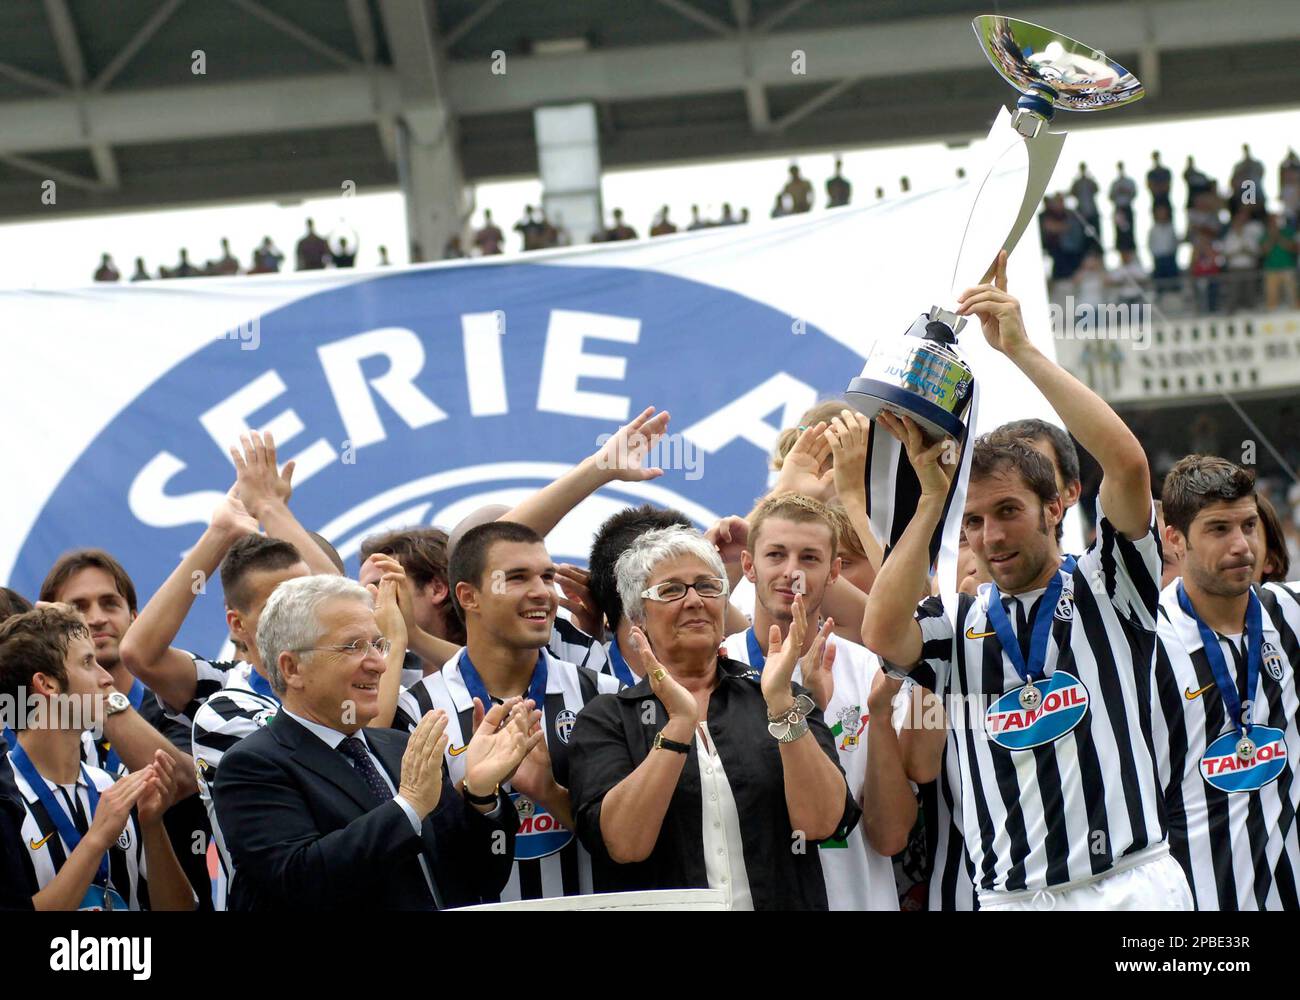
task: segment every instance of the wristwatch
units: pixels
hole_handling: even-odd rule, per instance
[[[105,718],[119,713],[131,707],[129,698],[125,694],[115,691],[107,696],[106,703]]]
[[[667,739],[663,737],[662,731],[656,733],[653,742],[652,749],[664,749],[675,752],[685,754],[689,753],[690,749],[690,745]]]
[[[462,791],[465,798],[468,802],[474,805],[486,806],[495,804],[498,800],[500,789],[499,782],[494,788],[491,794],[482,796],[473,794],[468,787],[467,782],[462,781]]]

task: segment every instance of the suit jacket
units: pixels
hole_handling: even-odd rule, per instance
[[[443,765],[443,789],[437,809],[424,819],[418,837],[402,807],[393,800],[376,806],[363,778],[340,752],[333,749],[282,711],[267,726],[243,740],[223,758],[212,794],[218,819],[236,870],[228,902],[231,910],[343,910],[363,906],[388,910],[422,910],[474,904],[496,896],[509,878],[519,817],[511,802],[503,796],[498,818],[488,818],[469,805],[453,788]],[[365,738],[396,788],[400,785],[401,761],[409,735],[388,729],[366,729]],[[425,858],[439,894],[435,902],[419,864]]]

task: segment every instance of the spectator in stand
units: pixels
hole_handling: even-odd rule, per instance
[[[269,236],[263,236],[262,241],[253,251],[253,266],[248,269],[248,274],[279,274],[280,266],[284,261],[284,254],[280,252],[280,248],[274,244]]]
[[[559,245],[559,232],[549,219],[544,206],[540,210],[540,217],[539,222],[541,227],[540,238],[541,248],[552,248]]]
[[[1249,144],[1242,144],[1243,159],[1234,166],[1231,176],[1231,193],[1229,203],[1229,209],[1234,215],[1241,204],[1251,205],[1253,209],[1252,216],[1259,221],[1264,221],[1266,217],[1265,203],[1266,198],[1263,186],[1265,170],[1263,163],[1251,156]]]
[[[306,221],[307,232],[299,241],[296,248],[297,270],[309,270],[324,269],[329,257],[329,247],[327,241],[316,233],[313,220],[309,217]]]
[[[1132,251],[1136,249],[1132,207],[1137,194],[1137,186],[1132,177],[1126,175],[1123,162],[1117,162],[1118,175],[1111,184],[1108,192],[1113,208],[1115,231],[1115,248],[1120,251]]]
[[[474,236],[474,245],[478,250],[480,256],[497,255],[502,253],[502,246],[504,242],[504,236],[501,230],[493,221],[491,210],[484,210],[484,226]]]
[[[1162,286],[1168,287],[1171,280],[1179,279],[1180,273],[1176,258],[1179,242],[1172,220],[1172,212],[1168,202],[1157,203],[1154,213],[1154,219],[1149,235],[1148,248],[1153,260],[1152,278],[1156,281],[1156,292],[1162,291]]]
[[[229,240],[223,237],[220,242],[222,249],[222,256],[215,260],[209,261],[205,270],[208,275],[237,275],[240,271],[240,265],[230,250]]]
[[[1120,264],[1108,274],[1108,283],[1118,290],[1117,298],[1128,304],[1139,304],[1145,301],[1147,296],[1146,290],[1147,274],[1133,249],[1120,250]]]
[[[1044,209],[1040,216],[1044,248],[1053,259],[1052,281],[1070,279],[1079,268],[1087,248],[1087,242],[1082,223],[1076,213],[1069,211],[1066,207],[1064,194],[1057,193],[1046,198]]]
[[[801,176],[799,169],[796,165],[790,165],[789,170],[789,179],[781,191],[781,197],[789,196],[790,202],[789,213],[802,213],[812,210],[813,190],[811,183]]]
[[[1086,163],[1080,162],[1079,171],[1071,186],[1070,192],[1075,198],[1078,212],[1087,231],[1086,238],[1088,249],[1100,252],[1102,248],[1099,239],[1099,229],[1100,225],[1097,198],[1099,191],[1099,185],[1087,172]]]
[[[1207,189],[1213,191],[1216,187],[1215,181],[1202,172],[1195,166],[1193,157],[1189,154],[1183,176],[1187,189],[1187,197],[1186,208],[1191,209],[1198,193]]]
[[[708,227],[709,224],[700,217],[698,205],[691,205],[691,221],[687,227],[688,231],[692,231]]]
[[[1295,225],[1278,214],[1271,214],[1267,216],[1266,232],[1261,248],[1261,264],[1264,274],[1266,308],[1271,311],[1282,307],[1295,308],[1297,301],[1297,242]]]
[[[540,249],[544,246],[543,239],[544,226],[534,215],[534,207],[528,204],[525,208],[525,216],[512,228],[521,235],[522,242],[522,250],[527,251]]]
[[[771,212],[771,219],[780,218],[793,213],[790,205],[790,195],[781,193],[776,196],[775,204]]]
[[[1146,176],[1146,183],[1152,199],[1153,218],[1159,205],[1166,205],[1172,210],[1170,198],[1172,179],[1171,171],[1161,163],[1159,151],[1152,151],[1152,165]]]
[[[391,266],[391,262],[389,258],[387,246],[381,245],[378,247],[379,261],[378,266]]]
[[[904,176],[900,178],[900,191],[905,194],[910,191],[910,181],[908,177]]]
[[[443,259],[460,259],[466,256],[462,248],[460,235],[457,233],[450,236],[444,246]]]
[[[1222,236],[1226,228],[1223,218],[1223,200],[1214,188],[1200,190],[1193,200],[1192,206],[1188,211],[1188,222],[1187,241],[1191,241],[1195,233],[1202,232],[1216,240]]]
[[[164,272],[164,276],[174,278],[184,278],[199,275],[200,271],[189,261],[187,249],[181,247],[180,252],[180,261],[176,268]]]
[[[876,197],[878,201],[884,199],[885,193],[883,187],[877,187],[875,190]]]
[[[150,276],[147,272],[144,261],[142,257],[135,258],[135,271],[129,280],[132,282],[151,280]]]
[[[669,207],[664,204],[656,217],[649,231],[651,237],[671,234],[677,232],[677,226],[669,220]]]
[[[355,266],[357,246],[350,247],[346,237],[340,237],[337,249],[331,251],[331,256],[334,266],[338,268],[351,268]]]
[[[1190,272],[1193,277],[1197,308],[1200,313],[1213,313],[1218,310],[1220,294],[1220,275],[1222,271],[1222,260],[1217,244],[1205,230],[1197,230],[1192,237],[1192,255]]]
[[[94,282],[115,282],[119,281],[121,276],[114,263],[110,254],[106,253],[101,255],[101,263],[94,273]]]
[[[739,219],[739,223],[743,225],[749,223],[749,209],[746,207],[742,207]]]
[[[722,214],[717,224],[724,226],[733,225],[737,224],[739,220],[734,216],[731,203],[723,203],[722,208]]]
[[[851,184],[842,175],[842,160],[837,157],[834,162],[835,172],[826,182],[827,204],[829,208],[845,206],[849,204],[851,196]]]
[[[1261,249],[1264,239],[1264,227],[1253,219],[1251,206],[1242,204],[1234,215],[1222,242],[1223,252],[1228,273],[1228,312],[1252,309],[1257,303],[1257,288]]]
[[[1284,214],[1292,225],[1300,225],[1300,158],[1293,149],[1288,149],[1287,155],[1282,162],[1279,169],[1279,189]]]
[[[613,209],[613,226],[605,232],[605,241],[618,241],[633,240],[637,238],[635,230],[624,222],[623,213],[620,208]]]

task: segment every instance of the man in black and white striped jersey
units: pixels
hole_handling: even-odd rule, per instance
[[[1296,825],[1300,786],[1293,761],[1300,753],[1296,672],[1300,665],[1300,583],[1251,585],[1255,567],[1262,557],[1262,536],[1253,473],[1223,458],[1190,454],[1170,469],[1163,488],[1166,542],[1181,559],[1181,576],[1162,591],[1158,624],[1159,645],[1152,696],[1153,737],[1170,826],[1170,847],[1187,874],[1199,910],[1300,910],[1300,833]]]
[[[394,726],[411,730],[426,711],[440,709],[448,713],[446,756],[453,784],[472,802],[497,790],[464,787],[465,769],[461,755],[477,725],[477,716],[496,702],[520,695],[533,700],[541,711],[543,738],[505,787],[519,814],[513,871],[500,897],[503,901],[575,895],[592,892],[591,862],[575,836],[568,791],[568,740],[579,711],[598,694],[616,692],[620,685],[614,677],[555,658],[547,648],[558,604],[554,588],[556,569],[541,538],[531,528],[509,521],[492,521],[467,530],[452,550],[450,576],[455,606],[466,624],[467,644],[438,673],[428,675],[401,695]]]
[[[976,441],[963,525],[972,551],[992,580],[973,595],[927,599],[913,610],[908,596],[919,592],[929,570],[929,542],[940,522],[955,460],[950,442],[927,442],[915,423],[884,413],[879,421],[903,442],[923,490],[909,527],[883,567],[870,594],[863,631],[869,647],[945,698],[961,775],[963,837],[975,867],[981,909],[1189,909],[1192,898],[1181,869],[1169,852],[1149,726],[1149,693],[1161,568],[1146,457],[1135,437],[1104,401],[1031,345],[1017,303],[1005,290],[1005,255],[999,258],[996,283],[971,289],[961,296],[959,313],[979,316],[987,341],[1022,370],[1059,414],[1066,427],[1102,466],[1097,540],[1078,560],[1063,559],[1054,533],[1063,511],[1050,462],[1018,440]],[[915,624],[900,627],[915,610]]]

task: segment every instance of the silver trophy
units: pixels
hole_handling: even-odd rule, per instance
[[[1066,133],[1048,130],[1058,108],[1082,113],[1125,105],[1143,96],[1143,85],[1130,73],[1100,51],[1050,29],[1024,21],[996,15],[980,15],[971,23],[982,47],[995,68],[1020,94],[1014,113],[1002,109],[985,145],[987,168],[972,177],[975,198],[963,232],[952,281],[951,294],[989,279],[1000,250],[1012,251],[1033,218],[1059,159]],[[932,437],[946,435],[963,442],[971,421],[974,375],[955,347],[966,318],[935,305],[919,317],[901,337],[880,338],[870,349],[861,375],[850,382],[845,398],[866,415],[873,418],[882,408],[911,418]],[[1014,177],[1019,201],[996,181],[1010,158],[1026,158],[1029,166]]]

